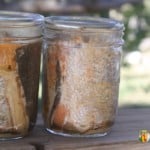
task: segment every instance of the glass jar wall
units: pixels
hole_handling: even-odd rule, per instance
[[[119,22],[114,20],[102,18],[80,17],[73,17],[54,16],[45,18],[45,31],[44,35],[47,47],[44,51],[43,73],[43,115],[46,128],[49,132],[56,134],[67,136],[81,136],[85,137],[94,136],[103,136],[108,133],[114,123],[117,106],[119,88],[120,74],[120,69],[121,49],[123,42],[122,38],[124,26]]]
[[[14,12],[0,11],[0,140],[10,139],[14,139],[23,137],[29,133],[35,124],[37,112],[38,92],[39,82],[40,66],[40,62],[42,43],[42,26],[44,18],[41,15],[29,13]]]

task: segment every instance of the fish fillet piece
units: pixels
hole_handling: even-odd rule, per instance
[[[16,49],[20,47],[21,46],[20,44],[8,43],[1,43],[0,46],[0,69],[7,70],[16,70],[17,66],[16,60],[15,59],[16,53]]]
[[[26,106],[24,93],[18,74],[14,71],[8,71],[0,70],[0,132],[3,133],[8,132],[24,134],[27,132],[29,125],[29,121],[28,116],[26,110]]]

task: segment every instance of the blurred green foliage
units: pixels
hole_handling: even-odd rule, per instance
[[[124,50],[130,51],[134,50],[138,50],[137,45],[138,47],[143,38],[150,36],[150,26],[149,28],[150,22],[150,2],[148,5],[144,5],[144,1],[143,3],[134,5],[135,6],[129,5],[128,9],[124,10],[122,8],[122,12],[124,17],[124,22],[126,30],[125,29],[125,34],[124,38],[126,42],[125,47],[124,45]],[[133,23],[133,27],[132,25]]]
[[[128,52],[136,50],[139,50],[139,46],[142,40],[147,37],[150,37],[150,0],[141,0],[141,2],[134,4],[130,3],[126,3],[120,7],[118,8],[107,10],[109,11],[104,10],[100,11],[99,15],[102,17],[110,17],[119,20],[123,22],[125,26],[124,37],[123,37],[125,41],[124,47],[124,51]]]

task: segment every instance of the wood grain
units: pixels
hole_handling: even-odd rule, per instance
[[[150,130],[150,109],[148,108],[143,109],[139,108],[134,109],[134,108],[127,109],[123,108],[124,109],[119,109],[118,114],[116,118],[116,122],[112,130],[108,135],[104,137],[94,138],[71,138],[54,135],[48,133],[44,130],[43,123],[41,115],[38,115],[38,119],[37,124],[32,133],[28,136],[24,138],[23,139],[10,141],[0,142],[0,150],[14,150],[14,148],[16,148],[15,150],[25,150],[22,148],[25,148],[29,150],[35,149],[40,150],[58,150],[56,149],[63,150],[113,150],[111,149],[118,150],[122,150],[126,149],[135,150],[142,150],[140,149],[149,150],[150,148],[150,142],[146,143],[141,143],[138,139],[138,135],[140,130],[145,129]],[[14,147],[21,144],[23,146],[19,147],[20,146]]]
[[[36,150],[36,147],[28,144],[19,144],[15,143],[17,144],[4,144],[6,145],[2,144],[0,147],[0,150]]]

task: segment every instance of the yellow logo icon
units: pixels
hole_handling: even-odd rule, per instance
[[[150,131],[146,130],[140,130],[139,133],[139,140],[144,143],[148,142],[150,139]]]

